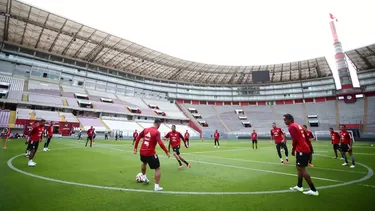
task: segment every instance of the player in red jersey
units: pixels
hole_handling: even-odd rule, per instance
[[[44,147],[43,151],[49,151],[49,144],[53,136],[53,122],[51,122],[49,126],[48,125],[46,133],[47,135],[47,139],[44,145]]]
[[[168,150],[170,153],[170,148],[172,145],[173,153],[174,157],[175,157],[179,164],[179,167],[177,168],[181,168],[183,167],[181,161],[186,164],[187,168],[190,168],[190,164],[180,155],[180,150],[179,152],[181,139],[183,141],[186,148],[188,148],[187,142],[184,138],[180,132],[176,131],[176,126],[174,125],[172,125],[172,131],[167,133],[165,136],[165,139],[169,138],[169,145]]]
[[[38,148],[40,140],[41,141],[42,141],[44,129],[45,121],[43,118],[39,123],[40,124],[34,124],[34,125],[30,132],[29,142],[30,146],[30,150],[28,166],[30,167],[34,167],[36,164],[37,163],[33,162],[33,158],[34,158]]]
[[[298,181],[297,186],[290,188],[291,190],[298,191],[302,192],[307,195],[311,195],[318,196],[319,194],[314,185],[309,174],[306,169],[306,166],[308,166],[308,162],[310,157],[311,151],[308,145],[308,140],[306,133],[302,127],[294,122],[294,117],[290,114],[284,114],[284,123],[288,126],[288,130],[292,139],[292,156],[296,156],[296,166],[298,174]],[[303,192],[303,186],[302,188],[303,177],[310,187],[310,191]]]
[[[9,140],[10,135],[11,133],[11,129],[8,127],[7,127],[3,129],[3,135],[5,139],[4,147],[2,148],[7,149],[7,143]]]
[[[306,134],[307,139],[306,139],[311,152],[309,160],[309,166],[311,167],[315,166],[312,163],[312,154],[314,154],[313,145],[312,147],[312,142],[315,138],[313,134],[309,129],[308,131],[307,125],[303,125],[303,128]]]
[[[354,156],[352,152],[352,146],[353,142],[351,137],[349,131],[346,130],[346,126],[344,125],[340,125],[341,147],[340,145],[340,147],[342,155],[343,159],[344,157],[345,163],[341,165],[346,166],[348,166],[348,162],[346,154],[346,152],[349,152],[349,156],[350,154],[352,161],[352,166],[351,164],[350,168],[355,168],[355,161]]]
[[[138,133],[136,129],[133,134],[133,144],[132,144],[133,146],[139,134]]]
[[[281,151],[282,147],[285,151],[285,156],[286,162],[287,164],[289,162],[288,157],[288,149],[286,143],[286,138],[285,134],[282,129],[276,126],[276,123],[272,123],[272,128],[270,132],[271,133],[271,137],[274,139],[276,146],[277,152],[281,162],[281,164],[284,164],[284,162],[282,158]]]
[[[184,135],[184,138],[187,143],[187,146],[189,146],[189,141],[190,135],[188,131],[187,129]]]
[[[338,158],[338,154],[337,151],[340,150],[339,144],[340,142],[340,137],[339,133],[335,132],[333,128],[331,128],[333,127],[329,128],[332,141],[331,142],[333,146],[334,154],[335,152],[335,157],[332,158],[336,159]]]
[[[94,128],[92,125],[91,127],[87,132],[87,140],[85,146],[86,148],[89,140],[90,142],[90,147],[92,147],[93,141],[94,132]]]
[[[217,129],[214,134],[214,139],[215,149],[216,147],[220,148],[219,140],[220,138],[220,134]],[[217,143],[217,147],[216,145]]]
[[[254,129],[251,135],[252,139],[252,148],[254,151],[254,143],[256,146],[256,150],[257,148],[257,138],[258,140],[257,134],[255,130]]]
[[[149,181],[146,176],[146,171],[147,163],[151,169],[155,169],[155,183],[154,190],[159,191],[164,190],[159,185],[161,175],[160,168],[160,162],[155,150],[157,143],[162,148],[168,157],[170,157],[169,153],[163,142],[161,141],[160,137],[160,133],[158,130],[162,122],[160,119],[155,119],[153,127],[147,128],[142,131],[137,138],[134,147],[134,154],[136,154],[138,146],[140,139],[143,139],[141,146],[140,152],[141,168],[143,180],[148,184]]]

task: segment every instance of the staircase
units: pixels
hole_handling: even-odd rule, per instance
[[[62,122],[66,122],[66,120],[64,116],[59,113],[60,118]]]
[[[340,121],[339,105],[339,104],[337,100],[335,101],[336,115],[336,129],[339,129]]]
[[[103,125],[106,129],[107,131],[111,131],[111,130],[105,123],[101,118],[98,118],[98,119]]]
[[[363,128],[362,129],[363,131],[361,132],[367,132],[367,128],[368,114],[368,98],[366,97],[364,97],[364,115],[362,125]]]
[[[304,116],[304,120],[306,125],[309,126],[308,116],[307,118],[308,115],[307,113],[306,104],[305,103],[302,103],[303,112]]]
[[[143,126],[136,121],[134,122],[141,128],[145,128]]]
[[[27,93],[23,93],[22,98],[23,103],[24,102],[28,102],[28,94]]]
[[[63,96],[63,90],[62,86],[59,86],[59,88],[61,96]]]
[[[63,105],[65,106],[69,106],[66,99],[62,99]]]
[[[28,88],[29,84],[29,80],[24,80],[24,86],[23,91],[28,91],[29,89]]]
[[[8,123],[8,127],[13,128],[15,127],[16,117],[16,111],[10,111],[9,121]]]
[[[35,112],[31,112],[30,115],[30,120],[36,120],[36,116]]]
[[[84,127],[83,126],[80,122],[78,118],[75,116],[74,115],[75,120],[79,123],[80,123],[80,128],[83,132],[84,131]]]
[[[217,111],[215,106],[212,106],[214,111],[215,111],[216,115],[221,123],[228,132],[230,132],[231,131],[221,118],[218,112]]]
[[[198,129],[197,132],[202,133],[202,126],[200,124],[190,112],[184,105],[179,105],[181,104],[176,103],[177,107],[191,120],[191,124],[194,125],[195,125],[195,127],[189,126],[195,129]]]

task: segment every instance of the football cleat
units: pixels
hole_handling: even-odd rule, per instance
[[[314,165],[310,163],[309,165],[310,167],[314,167]]]
[[[342,166],[348,166],[348,163],[343,163]]]
[[[290,190],[295,191],[303,192],[303,187],[294,186],[296,187],[291,187]]]
[[[308,190],[310,191],[302,192],[306,195],[319,196],[319,192],[317,191]]]
[[[164,189],[162,187],[158,187],[153,190],[157,191],[162,191]]]
[[[29,161],[28,164],[29,167],[35,167],[36,165],[36,163],[31,161]]]
[[[47,151],[47,148],[44,148],[43,151]]]
[[[355,168],[355,165],[351,165],[350,168]]]
[[[187,168],[188,168],[192,167],[190,165],[190,162],[187,166]]]
[[[284,161],[281,161],[281,165],[284,165]]]
[[[177,167],[180,169],[184,167],[181,165]]]

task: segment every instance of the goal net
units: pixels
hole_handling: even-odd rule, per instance
[[[331,140],[331,136],[329,131],[315,131],[315,133],[314,133],[316,141]],[[353,141],[354,143],[355,141],[355,139],[352,131],[348,130],[349,133],[351,138]]]

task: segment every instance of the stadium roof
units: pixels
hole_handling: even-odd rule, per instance
[[[111,68],[138,75],[167,80],[205,84],[252,84],[252,71],[269,70],[271,82],[293,81],[331,76],[332,72],[325,57],[321,57],[307,60],[288,63],[256,66],[229,66],[205,64],[185,60],[170,56],[118,37],[81,24],[65,18],[45,11],[15,0],[0,0],[0,39],[5,43],[15,44],[41,51]],[[360,58],[365,62],[361,67],[365,68],[374,62],[365,56]],[[354,64],[360,63],[353,59]],[[363,58],[367,58],[367,64]]]
[[[375,69],[375,44],[373,44],[368,46],[367,46],[348,51],[347,50],[346,54],[352,62],[357,71],[362,71],[371,69]]]

